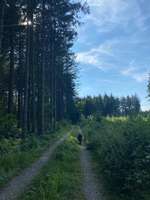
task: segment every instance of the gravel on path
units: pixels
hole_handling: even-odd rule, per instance
[[[69,134],[69,133],[63,137],[48,148],[46,152],[41,156],[39,160],[34,163],[28,168],[24,170],[23,171],[19,176],[15,177],[1,190],[0,191],[0,200],[14,200],[18,198],[21,194],[22,193],[24,192],[27,187],[31,182],[39,173],[43,166],[51,159],[52,155],[58,146],[64,142],[67,138]]]
[[[100,185],[92,168],[92,161],[90,153],[86,148],[87,147],[82,146],[81,149],[81,156],[80,158],[81,162],[81,166],[83,173],[84,177],[83,184],[83,191],[85,195],[86,200],[104,200],[104,194],[101,186]]]

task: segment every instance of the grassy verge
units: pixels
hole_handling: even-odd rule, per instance
[[[66,142],[58,148],[52,160],[45,166],[37,178],[36,177],[29,189],[18,199],[23,200],[76,200],[85,200],[85,199],[81,191],[81,185],[82,175],[80,167],[79,153],[79,147],[74,137],[70,136]]]
[[[28,136],[23,143],[20,139],[4,139],[0,141],[0,187],[2,187],[13,177],[17,175],[24,169],[29,166],[40,157],[40,156],[46,149],[50,144],[54,142],[60,137],[67,131],[70,129],[66,126],[65,128],[61,128],[58,132],[52,134],[48,134],[41,137],[32,136]]]
[[[117,118],[109,118],[101,119],[101,121],[91,120],[86,120],[82,126],[88,143],[88,147],[93,154],[94,161],[96,162],[97,166],[98,175],[103,182],[110,200],[136,200],[137,198],[141,200],[149,200],[150,174],[150,135],[149,131],[150,129],[150,123],[149,119],[139,117],[135,118]]]

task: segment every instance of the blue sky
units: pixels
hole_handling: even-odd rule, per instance
[[[141,101],[143,111],[144,110],[150,109],[150,103],[147,99],[147,84],[148,74],[150,71],[150,0],[87,0],[90,7],[90,15],[81,17],[84,24],[78,28],[79,34],[74,46],[74,51],[76,52],[77,60],[79,64],[79,76],[78,83],[79,81],[78,92],[80,96],[104,94],[104,93],[113,94],[116,96],[124,96],[133,94],[137,94]]]

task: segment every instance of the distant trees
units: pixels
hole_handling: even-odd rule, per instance
[[[148,85],[147,86],[148,98],[150,98],[150,75],[149,73]]]
[[[125,116],[130,115],[134,115],[139,113],[141,108],[140,106],[140,102],[137,96],[136,95],[119,98],[117,98],[111,95],[109,96],[105,94],[104,96],[98,95],[100,96],[94,97],[88,96],[84,98],[78,98],[76,102],[77,107],[80,113],[87,117],[91,115],[111,116],[121,116],[119,115]]]
[[[86,6],[77,1],[73,2],[70,0],[29,0],[25,1],[11,0],[2,0],[0,3],[0,102],[2,105],[5,114],[10,114],[16,117],[18,122],[18,127],[26,134],[29,132],[41,134],[48,130],[54,130],[56,122],[66,118],[70,120],[72,119],[72,112],[75,106],[75,91],[76,65],[74,59],[74,54],[71,50],[77,33],[75,28],[79,23],[79,12],[87,12]]]

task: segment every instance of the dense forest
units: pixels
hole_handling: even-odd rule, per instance
[[[0,3],[0,82],[0,117],[1,123],[0,131],[2,135],[3,130],[2,123],[6,121],[12,129],[15,125],[15,121],[17,121],[17,126],[22,132],[22,136],[30,132],[39,134],[40,135],[46,131],[55,130],[56,121],[58,122],[64,119],[73,120],[73,116],[75,104],[74,100],[75,96],[75,86],[76,72],[77,70],[75,60],[75,56],[71,49],[77,34],[75,27],[80,24],[79,13],[84,12],[84,13],[88,12],[88,8],[86,5],[79,2],[74,3],[68,0],[30,0],[26,1],[8,0],[2,0]],[[8,132],[14,132],[12,130]]]
[[[136,95],[119,98],[117,98],[112,95],[109,96],[105,94],[104,96],[98,95],[100,96],[94,97],[88,96],[84,98],[78,98],[77,101],[77,107],[79,111],[79,113],[86,117],[90,116],[90,115],[109,116],[128,116],[135,115],[139,113],[141,109],[140,102],[139,98]]]
[[[74,0],[0,0],[0,199],[43,200],[91,200],[95,199],[112,200],[150,200],[150,111],[143,111],[141,100],[142,95],[138,96],[129,90],[130,95],[117,97],[112,94],[104,94],[99,88],[99,95],[95,96],[90,95],[82,97],[77,93],[78,71],[77,55],[73,52],[75,42],[78,36],[78,28],[83,24],[82,17],[91,13],[88,5],[88,1]],[[147,86],[147,99],[150,99],[150,74]],[[136,72],[136,69],[129,68],[128,72]],[[96,52],[94,47],[92,53]]]

